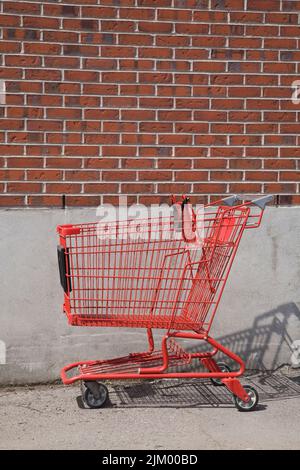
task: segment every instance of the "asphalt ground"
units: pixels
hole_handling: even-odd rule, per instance
[[[109,402],[103,409],[86,409],[81,399],[80,386],[44,385],[0,388],[0,449],[122,449],[126,450],[209,449],[300,449],[300,369],[292,374],[285,374],[280,371],[272,374],[265,372],[244,378],[242,383],[254,386],[259,391],[260,402],[255,411],[246,413],[240,412],[235,408],[231,396],[225,387],[215,387],[207,380],[169,380],[118,383],[109,383]]]

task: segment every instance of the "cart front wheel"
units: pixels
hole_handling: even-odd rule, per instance
[[[257,391],[251,386],[247,385],[246,385],[242,387],[244,388],[244,389],[247,393],[250,399],[246,402],[236,396],[233,396],[233,400],[235,405],[238,410],[242,412],[246,412],[254,410],[258,404],[259,398]]]
[[[94,409],[103,407],[107,401],[108,399],[108,391],[107,387],[103,384],[101,383],[93,382],[93,386],[89,388],[89,385],[86,385],[86,388],[83,393],[83,399],[87,406]]]
[[[219,368],[221,372],[231,372],[231,370],[228,365],[222,362],[218,362],[217,365]],[[214,386],[222,386],[224,385],[221,380],[222,379],[214,378],[210,378],[211,381]]]

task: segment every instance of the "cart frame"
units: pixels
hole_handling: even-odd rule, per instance
[[[214,385],[224,385],[232,393],[235,404],[240,411],[250,411],[256,407],[258,402],[258,394],[251,386],[242,386],[238,378],[243,375],[245,368],[245,363],[240,357],[219,343],[208,334],[219,304],[243,231],[241,230],[236,244],[231,255],[225,281],[222,285],[212,314],[206,328],[190,331],[179,331],[173,328],[171,322],[162,340],[160,349],[156,350],[151,327],[147,326],[148,350],[144,352],[131,353],[127,356],[101,361],[80,361],[65,366],[61,371],[61,378],[64,384],[71,384],[77,381],[82,381],[85,387],[83,397],[86,404],[92,408],[101,407],[106,402],[108,395],[106,387],[98,382],[103,380],[162,379],[177,379],[192,378],[211,379]],[[243,229],[256,228],[260,226],[266,204],[272,200],[272,195],[241,203],[241,197],[234,195],[205,206],[207,208],[221,204],[236,208],[247,208],[248,212]],[[210,350],[202,352],[187,353],[175,340],[178,339],[197,340],[205,343]],[[65,249],[65,263],[68,264],[66,237],[78,232],[78,227],[71,225],[58,226],[61,246]],[[62,285],[65,291],[65,297],[64,310],[67,314],[69,321],[71,317],[68,293],[70,282],[66,275],[66,264],[60,271]],[[199,361],[208,372],[180,371],[169,371],[169,367],[189,365],[194,360]],[[225,364],[216,362],[215,357],[218,351],[238,365],[238,370],[231,371]],[[200,261],[196,261],[185,264],[184,272],[194,264]],[[249,211],[255,206],[259,212],[253,214]],[[77,373],[69,375],[76,369]],[[187,203],[186,197],[183,204]]]

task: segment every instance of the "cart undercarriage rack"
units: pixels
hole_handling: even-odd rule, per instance
[[[58,254],[61,284],[64,290],[64,310],[71,325],[80,326],[146,328],[149,348],[146,352],[131,353],[127,356],[105,360],[83,361],[70,364],[62,369],[61,376],[65,385],[80,381],[83,385],[83,400],[91,408],[99,408],[105,404],[108,398],[108,390],[101,380],[194,378],[210,378],[214,385],[224,385],[232,393],[235,405],[241,411],[252,411],[258,403],[258,395],[255,389],[247,385],[242,386],[239,380],[245,369],[244,363],[239,357],[212,338],[209,333],[244,229],[259,227],[266,203],[272,200],[270,196],[242,203],[237,196],[230,196],[224,200],[205,206],[203,213],[195,214],[186,197],[181,203],[174,202],[172,214],[168,217],[110,222],[58,226],[59,239]],[[207,344],[207,350],[190,353],[184,349],[178,341],[183,339]],[[152,328],[165,329],[160,349],[155,349]],[[226,363],[216,361],[215,356],[220,352],[238,365],[236,370],[231,370]],[[199,365],[203,366],[201,372],[194,372]]]

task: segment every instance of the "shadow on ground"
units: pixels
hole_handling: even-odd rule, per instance
[[[170,407],[195,406],[218,406],[232,404],[232,397],[225,387],[216,387],[207,381],[195,380],[175,382],[167,381],[137,384],[132,386],[114,387],[114,391],[117,397],[120,405],[145,406],[166,406]],[[275,374],[266,373],[258,375],[245,377],[242,382],[247,383],[255,387],[259,393],[261,403],[273,400],[281,400],[300,396],[300,375],[292,379],[279,373]],[[297,379],[298,383],[294,380]]]
[[[166,408],[222,407],[227,406],[233,406],[232,396],[224,386],[214,386],[211,382],[206,380],[191,379],[189,380],[168,380],[144,381],[140,383],[110,385],[110,400],[109,407],[126,408],[130,407],[139,408],[151,407]],[[266,409],[268,401],[277,401],[300,397],[300,370],[299,375],[292,377],[287,377],[280,372],[274,373],[264,373],[249,375],[243,378],[242,383],[252,385],[257,389],[260,399],[260,404],[257,408],[257,412]],[[77,397],[78,407],[84,407],[80,397]]]

